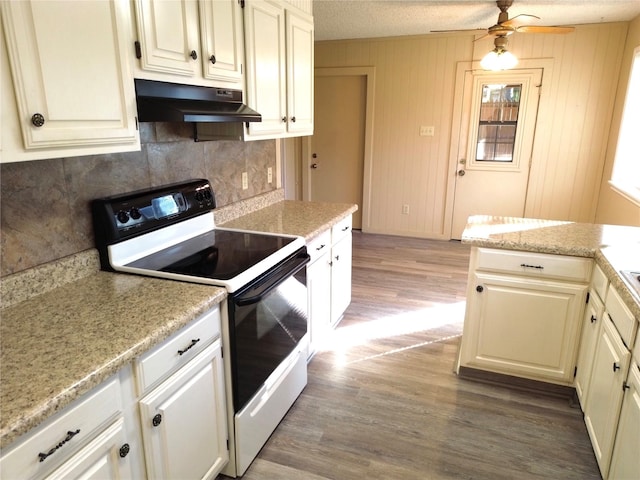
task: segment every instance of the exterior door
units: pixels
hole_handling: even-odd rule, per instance
[[[362,229],[362,219],[364,162],[367,89],[367,80],[365,75],[339,75],[315,76],[315,115],[314,134],[311,140],[311,158],[308,165],[306,190],[303,194],[305,200],[359,204],[359,209],[353,214],[353,228]]]
[[[452,238],[460,239],[469,216],[479,214],[522,217],[524,213],[530,162],[533,144],[542,74],[541,68],[497,73],[490,72],[466,71],[464,78],[463,111],[461,120],[452,225]]]

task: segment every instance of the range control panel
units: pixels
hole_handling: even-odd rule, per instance
[[[204,179],[198,179],[185,182],[162,186],[94,200],[92,204],[94,225],[96,240],[100,240],[109,244],[163,227],[190,217],[204,213],[215,208],[215,197],[209,181]]]

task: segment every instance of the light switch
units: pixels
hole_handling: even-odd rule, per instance
[[[421,126],[420,129],[420,136],[434,136],[435,132],[435,127],[433,126]]]

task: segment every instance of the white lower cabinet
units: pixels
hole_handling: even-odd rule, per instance
[[[628,379],[624,385],[624,396],[613,452],[608,479],[612,480],[635,479],[640,479],[640,366],[634,361],[630,367]]]
[[[139,403],[144,451],[148,478],[187,479],[211,479],[216,477],[228,461],[229,457],[224,380],[220,333],[220,310],[216,308],[183,329],[135,361],[140,398]]]
[[[311,260],[307,270],[308,293],[309,299],[309,330],[310,334],[309,357],[313,355],[322,344],[328,334],[343,316],[351,301],[352,283],[352,216],[348,215],[329,230],[322,233],[310,242],[307,247]]]
[[[627,376],[627,371],[629,367],[630,353],[622,341],[611,319],[605,314],[602,330],[597,345],[594,359],[590,385],[587,396],[584,418],[598,464],[603,478],[607,477],[623,394],[623,384]]]
[[[224,383],[220,340],[218,339],[185,366],[140,400],[140,413],[148,478],[207,479],[215,478],[228,461],[226,414],[223,387]]]
[[[590,291],[589,301],[583,319],[579,354],[576,366],[575,387],[577,395],[583,411],[586,405],[586,398],[589,387],[597,341],[601,331],[602,320],[604,312],[604,304],[594,289]]]
[[[16,443],[4,449],[0,461],[0,477],[6,479],[46,479],[97,478],[136,479],[143,475],[139,437],[136,432],[136,426],[130,424],[131,418],[125,414],[127,393],[131,391],[123,384],[131,380],[130,367],[126,367],[118,374],[86,394],[30,432]]]
[[[589,259],[473,247],[471,255],[466,313],[459,362],[460,366],[564,385],[572,385],[582,317],[592,265]]]

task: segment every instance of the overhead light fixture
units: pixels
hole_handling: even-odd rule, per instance
[[[508,42],[506,36],[496,36],[494,40],[495,48],[486,55],[483,58],[480,63],[481,67],[485,70],[490,70],[494,71],[510,69],[516,66],[519,60],[512,54],[505,49]]]

